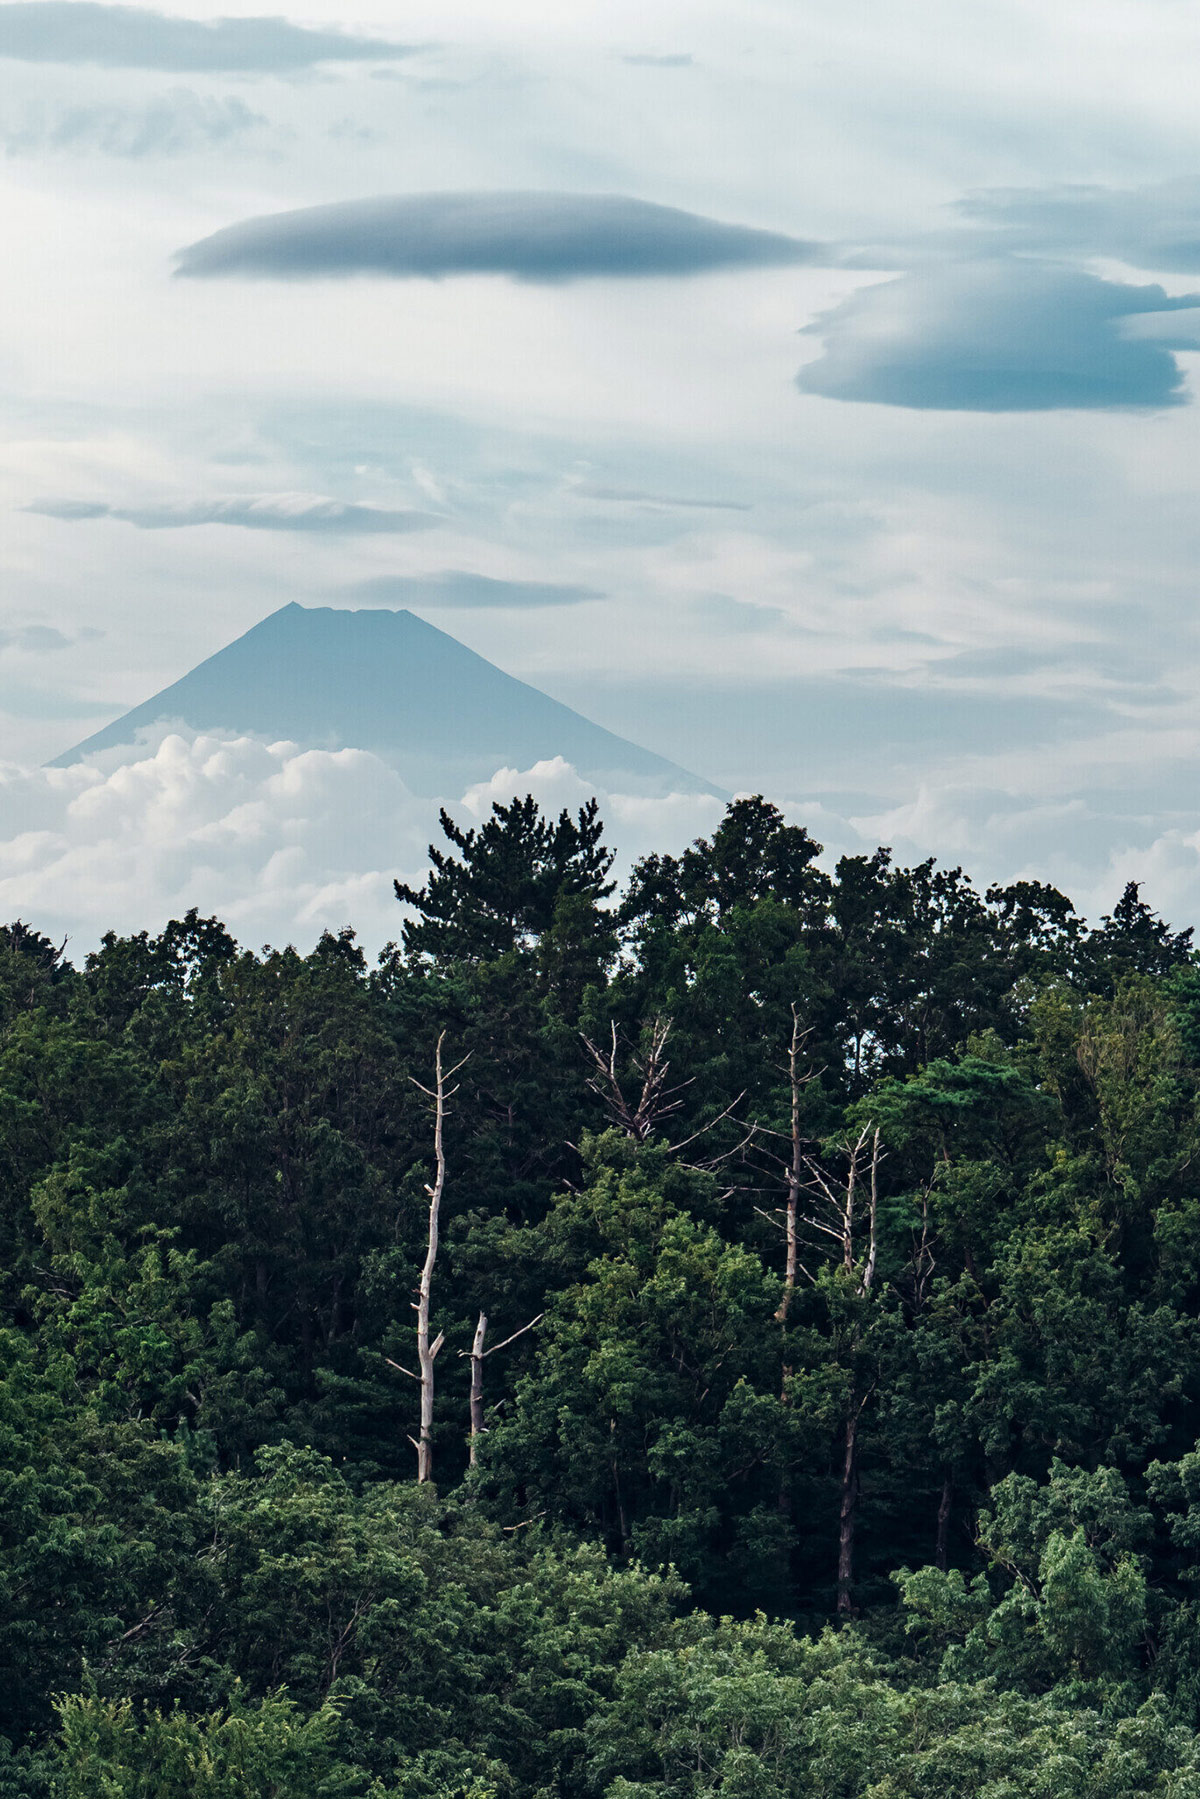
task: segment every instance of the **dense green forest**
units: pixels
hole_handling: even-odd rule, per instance
[[[1029,881],[980,893],[959,869],[896,866],[886,850],[821,867],[819,845],[760,799],[734,802],[710,841],[641,862],[618,894],[595,807],[555,819],[516,799],[475,831],[446,830],[424,888],[398,887],[397,943],[371,967],[348,931],[308,953],[241,950],[218,921],[191,914],[156,936],[110,937],[77,968],[30,921],[0,930],[0,1796],[72,1799],[350,1799],[852,1799],[1200,1797],[1200,962],[1131,884],[1111,916],[1089,926],[1057,890]]]

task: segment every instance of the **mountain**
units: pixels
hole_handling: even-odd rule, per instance
[[[620,738],[502,670],[408,610],[305,608],[293,602],[277,611],[165,689],[54,760],[56,766],[66,766],[96,752],[134,746],[138,733],[165,723],[197,730],[224,729],[316,748],[356,747],[376,753],[396,768],[414,794],[449,797],[505,767],[527,769],[540,760],[562,756],[586,779],[610,790],[655,795],[677,792],[720,794],[720,790],[649,751]]]

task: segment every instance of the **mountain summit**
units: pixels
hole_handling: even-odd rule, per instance
[[[57,767],[72,764],[95,752],[135,746],[138,734],[165,724],[197,730],[223,729],[318,748],[356,747],[375,753],[395,767],[411,790],[418,795],[448,796],[489,778],[501,767],[525,768],[560,755],[586,779],[611,790],[656,795],[720,791],[659,756],[619,737],[502,670],[408,610],[305,608],[294,602],[277,611],[165,689],[54,760]]]

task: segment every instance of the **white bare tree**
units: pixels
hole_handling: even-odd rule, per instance
[[[433,1428],[436,1358],[444,1343],[444,1331],[430,1341],[430,1320],[432,1285],[439,1244],[440,1211],[446,1183],[446,1163],[444,1133],[448,1102],[459,1089],[447,1085],[470,1058],[465,1057],[447,1071],[443,1061],[444,1031],[438,1037],[435,1058],[435,1085],[430,1089],[413,1077],[413,1084],[434,1103],[434,1181],[425,1187],[429,1200],[427,1246],[414,1307],[417,1314],[417,1374],[387,1357],[388,1365],[420,1383],[420,1420],[418,1437],[409,1437],[417,1453],[417,1483],[431,1482],[433,1467]]]
[[[480,1310],[471,1349],[459,1351],[460,1357],[469,1357],[471,1368],[470,1407],[469,1466],[477,1466],[479,1440],[486,1431],[483,1378],[483,1364],[487,1357],[505,1348],[536,1326],[545,1315],[541,1313],[497,1344],[488,1349],[484,1349],[488,1320],[486,1313]]]

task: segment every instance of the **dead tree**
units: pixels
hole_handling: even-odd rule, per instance
[[[788,1319],[801,1265],[800,1206],[805,1183],[807,1141],[801,1129],[803,1091],[823,1071],[804,1064],[804,1054],[812,1028],[802,1028],[800,1008],[794,1001],[791,1007],[792,1027],[784,1071],[788,1077],[790,1106],[789,1129],[786,1135],[756,1124],[742,1147],[748,1147],[752,1138],[757,1139],[755,1151],[772,1165],[772,1181],[782,1176],[786,1202],[769,1213],[757,1207],[758,1214],[785,1233],[785,1263],[783,1292],[775,1316],[781,1327],[784,1348],[780,1384],[780,1403],[790,1407],[790,1382],[793,1369],[786,1352]],[[781,1514],[790,1514],[792,1504],[790,1471],[785,1465],[780,1474],[778,1505]],[[769,1147],[772,1138],[785,1147],[780,1153]]]
[[[805,1155],[804,1162],[809,1178],[803,1185],[810,1197],[810,1210],[800,1221],[815,1237],[833,1245],[845,1273],[850,1277],[860,1298],[870,1292],[874,1282],[877,1254],[878,1175],[883,1156],[879,1129],[867,1123],[853,1141],[847,1140],[838,1146],[848,1165],[844,1180],[832,1179],[815,1159]]]
[[[586,1083],[601,1099],[612,1123],[637,1144],[645,1143],[662,1120],[680,1110],[684,1102],[678,1096],[693,1082],[687,1081],[668,1087],[670,1064],[665,1052],[671,1029],[671,1020],[658,1017],[651,1022],[648,1041],[642,1053],[632,1055],[630,1059],[634,1074],[641,1077],[641,1089],[635,1101],[625,1095],[618,1064],[620,1043],[616,1023],[611,1024],[611,1045],[603,1052],[587,1035],[580,1035],[595,1072]]]
[[[809,1178],[805,1185],[811,1204],[802,1222],[817,1243],[823,1241],[837,1257],[857,1299],[868,1299],[873,1289],[877,1266],[878,1177],[883,1154],[879,1129],[867,1123],[855,1139],[841,1145],[847,1171],[841,1180],[832,1176],[813,1158],[805,1157]],[[872,1389],[856,1377],[852,1379],[844,1428],[840,1493],[836,1607],[839,1616],[848,1617],[853,1611],[854,1550],[859,1490],[859,1423]],[[856,1349],[862,1339],[856,1334]]]
[[[802,1041],[795,1012],[789,1067],[792,1079],[793,1152],[787,1168],[787,1206],[784,1222],[788,1243],[788,1268],[779,1316],[785,1319],[798,1272],[814,1283],[817,1276],[799,1259],[802,1244],[836,1260],[856,1299],[867,1300],[873,1291],[877,1271],[879,1171],[884,1155],[879,1128],[867,1123],[855,1138],[837,1146],[846,1166],[844,1176],[831,1175],[820,1162],[804,1151],[798,1135],[798,1103],[802,1083],[798,1060]],[[837,1586],[837,1613],[845,1618],[853,1611],[853,1569],[859,1483],[859,1423],[873,1387],[853,1378],[843,1432],[840,1487]],[[856,1334],[855,1349],[862,1341]]]
[[[470,1409],[469,1466],[477,1466],[479,1438],[486,1432],[483,1382],[483,1364],[487,1357],[505,1348],[540,1322],[545,1313],[539,1314],[511,1335],[489,1349],[484,1349],[488,1321],[486,1313],[480,1310],[471,1349],[459,1351],[459,1355],[469,1357],[471,1368]]]
[[[658,1017],[650,1023],[648,1043],[643,1053],[630,1055],[630,1065],[643,1084],[636,1102],[626,1097],[618,1065],[620,1041],[615,1022],[611,1028],[611,1043],[604,1052],[582,1032],[581,1038],[595,1071],[586,1084],[602,1100],[611,1122],[636,1144],[646,1143],[662,1121],[679,1111],[685,1102],[678,1096],[694,1083],[693,1078],[668,1087],[670,1063],[664,1052],[671,1030],[671,1020]],[[733,1115],[745,1096],[744,1090],[723,1110],[680,1141],[665,1145],[670,1154],[679,1155]],[[758,1126],[745,1127],[739,1144],[704,1161],[685,1165],[709,1173],[743,1152],[755,1136]]]
[[[417,1483],[426,1483],[432,1480],[433,1451],[432,1442],[435,1385],[434,1364],[445,1339],[442,1331],[430,1342],[430,1310],[433,1275],[438,1251],[440,1210],[445,1188],[446,1168],[444,1129],[448,1101],[459,1089],[446,1085],[465,1064],[467,1056],[448,1071],[443,1066],[444,1034],[438,1036],[435,1059],[435,1085],[432,1090],[413,1078],[413,1084],[434,1102],[434,1182],[425,1186],[429,1201],[427,1247],[414,1308],[417,1314],[417,1374],[386,1357],[389,1365],[419,1382],[420,1390],[420,1420],[418,1437],[409,1436],[418,1457]]]
[[[801,1225],[800,1210],[808,1163],[805,1138],[801,1130],[802,1097],[804,1089],[823,1071],[802,1065],[803,1054],[812,1030],[801,1026],[799,1006],[792,1003],[792,1028],[786,1066],[790,1095],[790,1130],[788,1135],[755,1127],[760,1150],[782,1172],[785,1191],[785,1204],[770,1214],[757,1207],[760,1216],[784,1230],[786,1246],[783,1296],[775,1316],[785,1326],[800,1270]],[[772,1152],[763,1140],[770,1137],[782,1140],[787,1146],[786,1155]]]

